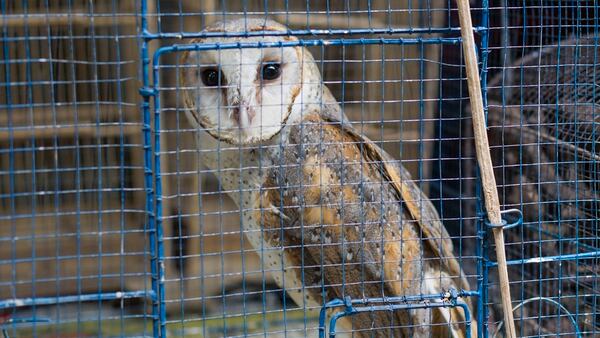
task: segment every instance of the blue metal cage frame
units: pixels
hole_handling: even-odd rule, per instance
[[[445,44],[456,45],[461,43],[460,27],[437,28],[375,29],[323,30],[319,29],[291,30],[287,32],[264,32],[222,33],[218,32],[198,33],[171,33],[153,32],[148,29],[147,6],[143,0],[141,10],[142,32],[143,44],[142,48],[143,86],[139,91],[143,98],[144,131],[145,149],[147,204],[149,219],[148,229],[151,236],[153,304],[154,336],[166,337],[166,316],[164,302],[164,252],[162,236],[162,190],[160,140],[160,119],[161,103],[159,94],[161,57],[166,54],[189,51],[278,47],[313,46],[386,45],[438,45]],[[473,297],[477,299],[477,317],[480,337],[487,337],[487,275],[490,267],[495,265],[488,259],[487,230],[484,214],[480,212],[480,220],[478,226],[479,247],[477,253],[479,257],[477,290],[456,290],[445,294],[421,295],[410,299],[406,297],[378,299],[334,299],[329,301],[322,307],[319,317],[319,337],[326,337],[325,309],[343,308],[333,315],[329,323],[329,337],[336,337],[336,323],[339,318],[365,312],[403,310],[438,307],[459,307],[463,309],[468,322],[472,316],[466,304],[456,297]],[[237,43],[173,45],[158,48],[150,58],[148,44],[152,40],[184,38],[268,36],[274,35],[319,37],[319,39],[301,39],[297,41],[270,43]],[[488,1],[484,0],[481,10],[481,23],[474,30],[480,37],[481,80],[485,98],[486,68],[487,63]],[[394,34],[414,34],[416,38],[353,38],[354,35],[392,35]],[[420,36],[434,33],[452,36],[445,38]],[[440,300],[440,303],[422,303],[427,300]],[[467,338],[472,336],[467,322]],[[332,35],[348,37],[331,39]],[[150,71],[153,76],[150,82]]]
[[[146,101],[152,98],[154,103],[153,123],[154,137],[151,145],[154,153],[153,158],[153,172],[155,191],[148,197],[148,201],[156,201],[147,212],[151,215],[149,228],[153,229],[150,236],[154,236],[152,245],[155,274],[153,280],[154,290],[158,297],[153,312],[155,316],[155,334],[166,335],[164,299],[164,286],[161,282],[164,278],[164,264],[163,259],[164,251],[162,237],[162,206],[161,193],[162,182],[160,170],[161,163],[160,142],[160,120],[161,104],[159,92],[161,56],[170,53],[175,53],[187,51],[222,49],[264,48],[273,47],[316,46],[338,46],[380,44],[404,45],[447,44],[460,44],[460,38],[436,38],[390,39],[380,38],[378,39],[357,39],[305,40],[271,43],[242,43],[177,45],[162,47],[155,51],[152,58],[153,81],[150,87],[144,87],[141,91],[145,101],[144,105],[148,111],[143,115],[150,114],[150,104]],[[320,320],[320,327],[324,329],[324,309],[345,305],[344,311],[334,315],[330,323],[330,337],[335,336],[335,324],[338,319],[344,316],[349,316],[364,311],[408,310],[409,309],[439,307],[462,307],[467,314],[467,318],[471,317],[466,304],[456,299],[457,295],[423,295],[414,299],[400,298],[379,299],[351,300],[332,300],[324,306]],[[425,305],[414,302],[428,299],[441,299],[446,301],[442,303]],[[461,289],[460,297],[480,296],[480,291],[476,292]],[[369,304],[371,303],[383,303],[385,305],[357,307],[353,304]],[[325,331],[320,331],[322,337]],[[147,187],[150,192],[152,187]],[[466,337],[470,337],[469,331]]]

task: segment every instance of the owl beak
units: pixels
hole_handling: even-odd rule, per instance
[[[233,108],[232,113],[232,118],[238,125],[242,129],[249,128],[256,114],[255,110],[246,102],[242,101],[237,106]]]

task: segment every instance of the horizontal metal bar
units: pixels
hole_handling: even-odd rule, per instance
[[[438,300],[448,298],[448,293],[444,292],[445,293],[429,294],[407,296],[391,297],[379,298],[351,299],[350,303],[353,305],[361,304],[384,303],[398,303],[415,302],[419,302],[427,300]],[[463,290],[456,293],[456,297],[466,297],[479,296],[479,291]],[[325,304],[324,308],[330,308],[334,307],[345,306],[346,304],[343,300],[339,299],[335,299]]]
[[[326,312],[327,308],[345,307],[344,312],[337,313],[330,321],[334,324],[336,320],[344,316],[350,315],[354,313],[373,311],[387,311],[427,307],[431,307],[432,303],[424,304],[423,301],[434,301],[432,300],[444,301],[444,303],[433,303],[437,307],[452,307],[456,306],[463,307],[468,313],[468,307],[464,303],[457,301],[457,297],[462,297],[479,296],[479,292],[467,290],[455,291],[432,294],[428,294],[407,296],[379,298],[351,299],[348,297],[344,299],[335,299],[328,302],[321,308],[319,316],[319,337],[325,338],[325,322]],[[330,336],[335,330],[335,324],[329,327],[334,329],[330,332]],[[370,305],[370,304],[384,303],[384,305]],[[362,305],[358,309],[354,305]],[[467,318],[471,315],[467,314]]]
[[[68,296],[48,297],[22,298],[7,299],[0,301],[0,309],[31,306],[48,305],[79,302],[94,301],[106,301],[122,299],[143,298],[155,299],[155,292],[152,290],[139,290],[141,291],[114,292],[91,294],[72,295]]]
[[[442,44],[457,44],[461,42],[461,38],[367,38],[362,38],[358,39],[333,39],[329,40],[325,39],[289,41],[265,42],[212,43],[208,44],[203,43],[189,44],[176,44],[159,48],[155,52],[153,58],[153,65],[155,69],[160,65],[158,61],[161,55],[174,52],[209,50],[239,49],[252,48],[271,48],[294,47],[300,46],[304,47],[311,46],[338,46],[361,45],[371,45],[376,44],[389,45]]]
[[[341,35],[343,36],[385,34],[383,35],[404,34],[429,34],[456,33],[460,32],[460,27],[428,28],[408,28],[404,27],[400,28],[389,28],[369,28],[347,29],[303,29],[280,31],[257,31],[235,32],[180,32],[154,33],[147,30],[143,32],[143,38],[147,40],[160,39],[180,39],[203,38],[231,37],[274,36],[328,36]],[[474,31],[477,33],[487,30],[487,27],[474,27]]]
[[[507,265],[513,265],[530,264],[550,262],[567,261],[581,259],[585,259],[600,258],[600,251],[596,251],[594,252],[590,252],[575,254],[558,255],[554,256],[540,257],[524,259],[512,260],[507,261]],[[498,265],[497,262],[488,262],[487,265],[489,267],[494,267]]]

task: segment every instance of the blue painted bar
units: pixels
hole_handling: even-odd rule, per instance
[[[461,307],[465,313],[466,338],[471,338],[471,316],[468,305],[461,301],[455,299],[450,301],[446,300],[439,303],[406,303],[396,304],[390,303],[382,305],[372,305],[357,307],[349,306],[348,305],[344,311],[335,313],[330,320],[329,329],[329,337],[334,338],[336,335],[336,327],[337,321],[341,318],[364,312],[387,311],[409,310],[416,309],[446,307]],[[325,338],[325,327],[320,325],[319,330],[319,338]],[[440,298],[431,298],[435,300]]]
[[[326,313],[327,309],[339,307],[345,307],[344,312],[339,312],[333,315],[330,321],[330,337],[335,337],[335,322],[340,318],[362,312],[406,310],[421,308],[446,307],[462,307],[465,311],[468,331],[466,336],[470,337],[470,328],[471,315],[466,303],[457,300],[460,297],[479,297],[480,293],[477,291],[462,290],[455,292],[448,292],[436,294],[428,294],[396,297],[376,298],[352,299],[348,297],[343,300],[339,299],[335,299],[328,302],[321,308],[319,315],[319,338],[325,338],[325,329]],[[441,301],[441,303],[422,303],[425,301],[433,301],[435,300]],[[384,304],[382,305],[370,305],[372,304]],[[363,305],[356,308],[355,305]]]
[[[403,34],[407,35],[428,34],[455,34],[460,35],[460,27],[447,27],[445,28],[370,28],[348,29],[309,29],[278,31],[262,31],[240,32],[164,32],[156,33],[146,32],[143,37],[148,40],[159,39],[180,39],[203,38],[234,37],[271,36],[342,36],[365,35],[386,35]],[[487,31],[488,27],[474,27],[475,32]]]
[[[363,45],[390,45],[439,44],[457,44],[461,42],[461,38],[371,38],[369,39],[361,38],[359,39],[305,40],[291,41],[266,42],[226,43],[215,43],[205,44],[201,43],[191,44],[172,45],[159,48],[155,51],[153,58],[153,65],[155,68],[160,66],[159,59],[161,55],[172,52],[195,51],[221,49],[267,48],[295,47],[300,46],[306,47],[311,46],[340,46]]]
[[[142,88],[139,90],[142,97],[142,110],[144,150],[144,168],[146,196],[146,203],[147,221],[145,225],[145,229],[149,236],[151,261],[151,283],[154,296],[152,300],[153,337],[165,337],[164,323],[166,322],[166,316],[164,312],[164,296],[161,292],[160,286],[163,282],[159,275],[160,269],[158,265],[159,257],[159,253],[157,249],[157,235],[158,237],[155,207],[155,195],[153,178],[154,172],[153,166],[151,117],[150,108],[150,97],[154,95],[154,92],[149,90],[149,69],[150,62],[148,50],[148,40],[146,37],[148,33],[147,12],[147,4],[145,0],[142,0],[140,9],[141,23],[141,35],[143,39],[140,57],[142,61]]]
[[[478,289],[481,294],[477,301],[477,306],[478,310],[477,314],[479,327],[477,331],[478,337],[488,337],[488,330],[489,314],[487,306],[489,301],[488,296],[488,286],[489,288],[488,277],[489,269],[486,265],[488,261],[489,249],[489,242],[490,237],[486,235],[486,230],[483,225],[488,225],[489,222],[478,222],[479,232],[484,234],[481,238],[480,244],[477,250],[477,254],[482,258],[478,260],[478,265],[477,269],[478,275],[482,272],[482,276],[478,283]],[[489,4],[488,0],[482,0],[481,11],[481,21],[480,26],[485,28],[475,32],[480,34],[481,38],[479,49],[479,58],[481,63],[480,76],[480,82],[484,109],[484,113],[487,119],[488,108],[487,99],[487,75],[488,71],[487,67],[489,52],[488,43],[489,39],[488,35],[489,21]],[[477,169],[476,173],[478,190],[477,209],[482,216],[485,209],[484,200],[479,193],[481,188],[481,178]],[[485,216],[486,221],[488,216]]]
[[[593,251],[595,252],[590,252],[574,254],[569,254],[541,257],[529,258],[525,259],[511,260],[507,261],[507,265],[535,264],[539,263],[554,262],[566,261],[575,260],[594,259],[600,257],[600,251]],[[494,267],[498,265],[497,262],[489,262],[487,265],[490,267]]]
[[[0,309],[35,306],[46,305],[51,305],[69,303],[93,301],[106,301],[122,299],[145,298],[156,299],[156,294],[151,290],[140,290],[138,291],[116,292],[109,292],[93,294],[86,294],[65,296],[53,297],[18,298],[14,299],[8,299],[0,301]]]

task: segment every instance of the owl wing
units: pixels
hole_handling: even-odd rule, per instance
[[[410,215],[417,223],[426,245],[425,250],[429,249],[434,258],[429,265],[422,268],[426,287],[426,293],[433,294],[447,291],[452,288],[458,291],[471,289],[455,256],[452,240],[445,227],[442,223],[436,209],[428,198],[412,179],[410,173],[400,164],[367,137],[357,132],[343,116],[341,121],[338,117],[340,112],[329,110],[323,110],[321,115],[324,121],[331,123],[336,123],[358,144],[364,144],[364,155],[367,162],[377,166],[387,182],[394,188],[399,201],[403,202]],[[440,320],[448,323],[466,322],[465,314],[456,308],[438,308],[436,312]],[[464,337],[464,333],[454,324],[450,332],[453,337]],[[475,320],[472,320],[471,331],[472,336],[477,336]],[[469,309],[473,309],[469,298],[465,299]],[[447,336],[447,332],[437,332],[436,336]]]
[[[321,117],[323,121],[342,129],[357,144],[363,144],[363,155],[367,164],[378,166],[378,170],[384,177],[385,181],[392,185],[396,192],[399,201],[403,201],[412,218],[417,221],[428,247],[438,258],[442,259],[444,267],[451,276],[460,277],[458,287],[468,291],[469,285],[463,274],[459,264],[454,255],[453,243],[435,208],[429,199],[412,179],[409,172],[386,152],[365,136],[360,134],[349,122],[345,115],[336,110],[327,109],[321,111]]]
[[[292,127],[278,163],[272,169],[264,187],[259,210],[268,210],[255,216],[261,218],[266,241],[273,247],[283,248],[287,268],[286,277],[302,283],[284,283],[289,293],[289,285],[301,284],[304,288],[291,291],[305,294],[303,298],[312,299],[313,303],[322,304],[322,300],[349,296],[356,298],[413,295],[432,292],[441,292],[443,285],[432,286],[429,282],[430,264],[424,263],[424,252],[442,262],[442,266],[433,270],[461,280],[458,287],[466,289],[466,284],[452,251],[452,243],[433,206],[412,181],[404,168],[394,165],[392,159],[369,139],[360,135],[347,122],[339,109],[315,109],[307,112],[301,123]],[[372,327],[402,327],[395,330],[398,336],[413,336],[421,320],[402,310],[392,313],[375,313],[352,316],[353,329],[366,330]],[[291,294],[296,302],[302,303],[303,299]],[[451,315],[449,311],[441,316],[445,318]],[[452,321],[460,320],[463,316],[458,315]]]

